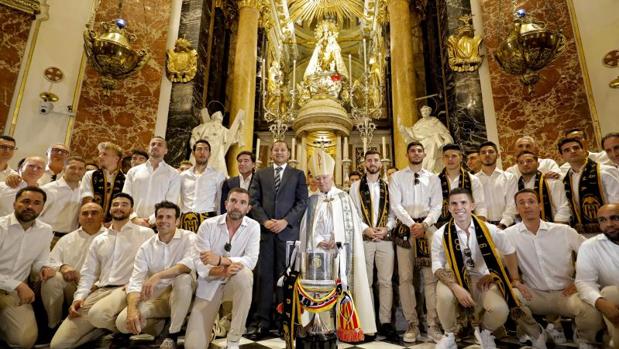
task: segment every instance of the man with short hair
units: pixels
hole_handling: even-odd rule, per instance
[[[73,294],[75,293],[80,276],[80,271],[86,258],[89,247],[93,239],[103,233],[105,229],[102,224],[104,217],[103,210],[99,204],[92,202],[83,205],[79,210],[79,220],[80,228],[60,238],[53,248],[50,254],[50,262],[57,269],[55,276],[43,283],[41,287],[41,299],[47,313],[48,325],[49,329],[55,329],[62,319],[63,304],[70,305],[73,301]]]
[[[442,212],[437,224],[439,227],[444,224],[450,219],[448,199],[449,192],[455,188],[461,188],[468,189],[473,195],[475,202],[475,214],[485,220],[487,216],[487,207],[485,201],[485,197],[484,190],[480,181],[477,177],[464,169],[462,165],[462,151],[460,146],[456,144],[447,144],[442,147],[443,157],[443,162],[445,167],[438,176],[440,180],[443,201]]]
[[[541,219],[550,222],[569,224],[571,215],[568,201],[563,184],[558,180],[550,178],[539,170],[539,165],[537,155],[529,151],[522,151],[517,158],[517,165],[521,174],[517,179],[517,189],[513,191],[521,190],[526,188],[535,190],[540,198],[541,208]]]
[[[70,151],[66,145],[62,143],[57,143],[51,145],[46,152],[47,160],[47,164],[43,175],[39,181],[39,185],[43,185],[56,180],[62,178],[62,172],[64,168],[66,160],[70,155]]]
[[[439,281],[436,288],[438,317],[446,333],[436,346],[437,349],[456,349],[455,335],[458,313],[463,310],[474,317],[469,320],[476,320],[481,312],[480,327],[475,326],[475,336],[483,349],[497,349],[492,332],[505,323],[510,312],[521,311],[519,301],[511,289],[510,279],[518,279],[516,251],[500,230],[476,217],[472,213],[475,208],[473,196],[467,188],[455,188],[449,193],[448,200],[451,219],[434,233],[432,245],[432,270]]]
[[[20,190],[28,186],[39,187],[39,181],[44,172],[45,166],[45,160],[41,157],[35,156],[31,156],[26,158],[18,170],[19,174],[20,182],[14,187],[9,186],[8,184],[4,182],[0,183],[0,216],[6,215],[13,211],[13,204],[15,200],[16,193]]]
[[[180,173],[181,173],[189,169],[194,166],[192,162],[188,160],[184,160],[179,164],[178,171]]]
[[[583,143],[577,138],[565,138],[559,141],[558,148],[561,155],[570,166],[563,180],[566,195],[571,208],[572,218],[571,224],[582,234],[590,235],[599,234],[599,229],[597,222],[597,211],[603,204],[619,202],[619,169],[594,161],[587,157]]]
[[[619,168],[619,132],[612,132],[607,134],[602,138],[601,143],[603,148],[607,155],[610,160],[608,164],[615,167],[615,168]]]
[[[610,165],[611,162],[607,155],[605,151],[595,152],[590,151],[590,148],[587,137],[583,129],[577,128],[567,130],[563,134],[563,138],[572,138],[577,139],[580,143],[582,148],[585,153],[585,157],[591,160],[599,163],[605,165]],[[562,160],[566,161],[560,167],[562,176],[565,177],[571,167],[570,162],[564,159]]]
[[[122,191],[125,180],[125,175],[120,168],[120,161],[122,157],[122,149],[117,145],[111,142],[102,142],[97,145],[98,155],[99,169],[93,170],[86,172],[81,183],[81,195],[83,203],[94,201],[102,207],[104,212],[104,222],[109,223],[112,219],[110,211],[111,201],[114,196]]]
[[[27,282],[28,278],[32,271],[37,271],[42,281],[48,280],[56,273],[49,263],[49,247],[52,237],[51,227],[37,219],[44,206],[46,199],[46,193],[38,187],[28,186],[19,190],[15,195],[14,212],[0,218],[0,338],[11,347],[30,348],[34,345],[38,334],[37,324],[31,303],[35,301],[35,295]]]
[[[129,282],[135,256],[140,246],[153,235],[153,230],[131,223],[129,219],[133,208],[133,199],[129,194],[119,193],[112,199],[111,206],[112,223],[104,233],[94,238],[88,250],[87,256],[81,269],[79,281],[73,302],[69,308],[69,315],[60,325],[50,344],[51,349],[72,348],[77,347],[100,336],[104,333],[97,329],[105,329],[116,333],[115,320],[116,316],[126,307],[125,285]]]
[[[488,222],[495,225],[501,229],[504,229],[514,223],[516,212],[514,204],[513,197],[517,189],[517,180],[515,176],[510,173],[497,169],[498,148],[494,142],[486,141],[480,145],[478,151],[480,155],[481,169],[476,175],[482,185],[487,205],[488,216],[487,217]]]
[[[166,201],[157,204],[155,208],[157,234],[149,239],[139,248],[134,262],[132,276],[126,289],[127,297],[127,306],[118,316],[116,320],[116,326],[121,333],[139,334],[143,331],[157,337],[155,325],[164,318],[171,318],[167,339],[166,337],[159,348],[170,349],[176,348],[176,343],[193,298],[193,279],[190,273],[194,269],[192,257],[196,234],[190,231],[176,228],[180,217],[180,209],[176,204]]]
[[[352,171],[349,175],[349,183],[351,186],[353,182],[354,183],[360,180],[361,178],[361,173],[357,171]]]
[[[13,137],[6,135],[1,135],[0,138],[0,182],[4,182],[9,175],[17,175],[17,172],[10,167],[8,163],[12,158],[16,149],[17,149],[15,140]]]
[[[73,156],[68,158],[63,171],[63,177],[57,180],[44,185],[41,187],[47,194],[47,203],[40,216],[41,220],[51,225],[54,232],[54,239],[52,243],[55,244],[61,237],[78,228],[78,215],[81,202],[80,191],[80,183],[85,171],[85,162],[81,157]]]
[[[561,174],[561,170],[555,160],[548,158],[538,158],[538,170],[543,174],[548,174],[546,178],[558,179]],[[517,139],[514,145],[515,150],[514,155],[516,157],[525,150],[534,154],[539,154],[539,148],[532,136],[524,136]],[[514,174],[517,178],[521,176],[517,162],[505,171]]]
[[[265,337],[268,333],[275,310],[273,299],[274,293],[278,305],[283,297],[281,288],[276,286],[276,282],[283,273],[286,267],[286,245],[288,241],[296,241],[299,237],[299,224],[307,205],[307,187],[304,173],[297,169],[286,166],[290,156],[288,145],[283,141],[277,141],[272,144],[271,153],[273,165],[258,171],[253,175],[250,188],[252,206],[250,215],[261,224],[260,256],[257,267],[259,276],[257,307],[254,321],[249,332],[251,340],[259,340]]]
[[[608,348],[619,349],[619,215],[619,203],[602,205],[597,214],[601,234],[587,240],[581,245],[576,263],[576,279],[575,283],[580,297],[586,302],[596,308],[602,315],[611,340]]]
[[[482,168],[482,164],[480,154],[478,150],[474,150],[469,152],[466,157],[466,164],[469,171],[473,174],[477,174]]]
[[[221,192],[221,203],[220,205],[221,213],[225,213],[225,201],[229,191],[233,188],[240,187],[244,189],[249,190],[255,169],[256,165],[256,159],[254,154],[250,151],[241,151],[236,157],[239,175],[228,179],[223,182]]]
[[[195,244],[194,264],[198,275],[198,285],[195,299],[188,322],[184,346],[188,349],[208,348],[214,320],[221,304],[225,300],[232,300],[232,314],[230,326],[227,336],[227,349],[238,349],[240,339],[244,331],[244,326],[252,301],[253,270],[257,263],[260,245],[260,224],[245,215],[251,210],[249,192],[242,188],[232,188],[225,203],[227,213],[207,219],[200,227]]]
[[[437,175],[426,170],[422,166],[426,155],[422,144],[416,140],[407,145],[408,167],[393,174],[389,183],[389,198],[391,209],[400,222],[392,234],[396,247],[396,254],[398,263],[399,293],[403,314],[409,325],[402,339],[408,343],[416,342],[419,334],[419,321],[416,306],[415,288],[413,283],[415,267],[420,268],[422,274],[428,327],[427,332],[433,340],[440,340],[441,332],[436,310],[436,281],[430,268],[431,264],[430,245],[437,220],[441,214],[442,197],[440,180]]]
[[[122,191],[132,196],[135,200],[135,217],[131,220],[137,224],[148,227],[154,225],[155,221],[154,210],[155,204],[162,201],[178,202],[180,194],[180,177],[176,169],[169,165],[163,160],[168,151],[167,144],[164,138],[156,136],[149,141],[149,158],[146,162],[131,169],[126,175],[124,186]]]
[[[131,168],[135,167],[144,163],[147,161],[149,156],[148,153],[141,149],[131,149],[131,160],[130,165],[131,163]]]
[[[181,181],[180,190],[180,207],[182,214],[180,221],[180,227],[183,229],[197,232],[200,225],[206,218],[213,217],[218,214],[222,183],[226,180],[225,175],[208,165],[210,154],[210,143],[204,139],[200,139],[194,143],[192,153],[195,162],[194,166],[180,174]]]
[[[522,274],[522,279],[511,279],[512,286],[518,290],[517,295],[522,303],[535,315],[551,315],[575,318],[576,327],[580,349],[594,348],[596,334],[602,327],[602,319],[594,307],[581,301],[576,291],[574,280],[574,264],[571,257],[577,253],[585,238],[567,225],[542,221],[540,214],[540,204],[537,192],[531,189],[522,189],[515,194],[514,199],[522,222],[504,230],[504,234],[516,250],[519,269]],[[548,332],[557,346],[563,344],[566,340],[561,327],[550,323],[548,327]],[[537,330],[533,328],[529,332]],[[543,337],[538,340],[544,341]]]
[[[379,333],[393,340],[397,335],[395,328],[391,322],[391,315],[393,300],[392,278],[393,274],[395,253],[390,232],[395,226],[395,217],[390,208],[388,185],[381,178],[382,163],[380,153],[374,150],[368,150],[364,156],[365,175],[358,181],[352,183],[349,193],[360,217],[370,228],[363,236],[366,268],[370,290],[372,290],[374,275],[374,269],[376,265],[379,294]]]

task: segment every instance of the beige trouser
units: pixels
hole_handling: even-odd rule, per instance
[[[196,297],[192,308],[187,327],[184,347],[187,349],[201,349],[209,347],[209,342],[214,320],[222,301],[232,300],[232,315],[230,329],[227,336],[228,341],[234,342],[238,342],[244,332],[246,319],[251,305],[252,297],[253,273],[247,268],[243,268],[235,275],[230,278],[225,285],[220,285],[210,301]]]
[[[364,249],[370,290],[372,290],[374,275],[374,265],[376,265],[379,291],[379,320],[381,324],[387,323],[391,323],[391,312],[393,300],[392,279],[394,264],[394,257],[395,255],[392,241],[364,241]],[[375,293],[371,292],[373,298]]]
[[[194,287],[194,281],[191,274],[181,274],[175,278],[170,286],[161,289],[150,299],[139,303],[138,308],[141,315],[143,332],[156,336],[159,334],[155,332],[156,323],[164,319],[170,317],[171,321],[169,329],[169,333],[179,333],[190,308]],[[126,323],[127,317],[127,307],[118,316],[116,320],[116,326],[121,333],[130,333]]]
[[[42,283],[41,290],[41,299],[47,314],[49,328],[55,328],[60,322],[62,320],[63,306],[68,306],[72,303],[73,297],[77,286],[75,282],[68,282],[64,280],[62,273],[56,271],[56,275],[52,278]]]
[[[578,334],[578,338],[582,338],[585,342],[594,343],[597,332],[602,328],[602,317],[595,308],[581,300],[577,293],[575,293],[568,297],[563,296],[561,291],[542,291],[529,288],[532,298],[531,300],[526,300],[521,294],[518,289],[514,288],[513,291],[520,300],[522,304],[528,308],[534,315],[556,315],[575,318],[575,322]],[[528,333],[534,331],[534,329],[524,329]]]
[[[396,245],[396,251],[398,262],[399,288],[399,294],[403,313],[406,320],[415,325],[419,325],[416,309],[416,299],[413,281],[415,266],[415,261],[414,248],[407,249]],[[437,280],[433,274],[430,267],[421,267],[427,314],[427,322],[428,326],[438,326],[437,312],[436,287]],[[428,240],[429,249],[431,250],[432,233],[425,232]]]
[[[474,311],[475,314],[481,314],[481,324],[483,328],[492,331],[498,328],[504,324],[509,314],[509,310],[505,300],[498,290],[495,284],[486,291],[482,292],[472,292],[471,294],[476,304]],[[461,307],[457,299],[451,290],[446,285],[439,281],[437,285],[436,293],[437,297],[437,310],[441,325],[446,332],[455,332],[457,325],[457,315]]]
[[[38,330],[36,321],[32,306],[30,304],[18,305],[20,301],[16,291],[8,292],[0,290],[0,338],[6,342],[11,347],[26,348],[30,348],[35,344],[38,334]]]
[[[601,296],[612,302],[617,305],[619,305],[619,286],[606,286],[601,291]],[[619,349],[619,325],[614,324],[605,317],[604,318],[604,322],[605,322],[610,336],[613,341],[613,349]]]
[[[116,332],[115,323],[115,318],[126,306],[126,296],[124,287],[104,287],[93,291],[85,300],[79,311],[80,317],[72,318],[67,317],[61,324],[53,338],[50,344],[50,349],[57,349],[74,348],[101,336],[104,332],[97,329],[105,329]]]

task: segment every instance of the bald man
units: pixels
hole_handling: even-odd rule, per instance
[[[619,203],[602,205],[597,214],[600,229],[602,233],[588,240],[582,244],[579,250],[576,266],[576,285],[580,297],[586,302],[590,304],[602,313],[609,334],[611,339],[610,348],[619,349]]]
[[[528,151],[533,153],[539,155],[539,148],[535,141],[533,137],[529,136],[524,136],[518,139],[517,139],[514,145],[516,158],[522,151]],[[550,173],[556,174],[556,176],[548,176],[546,177],[556,179],[560,177],[558,176],[561,172],[560,168],[557,163],[553,159],[547,158],[538,158],[539,165],[538,170],[544,174],[552,172]],[[505,171],[514,174],[518,178],[522,175],[518,168],[517,163],[516,163]]]
[[[15,200],[15,196],[18,191],[19,190],[28,186],[32,186],[36,187],[39,186],[38,182],[44,173],[46,163],[44,158],[37,156],[32,156],[25,159],[23,163],[18,170],[19,172],[20,182],[14,187],[9,186],[4,182],[0,183],[0,216],[7,215],[13,211],[13,203]]]

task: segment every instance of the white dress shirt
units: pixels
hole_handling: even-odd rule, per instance
[[[564,183],[560,180],[557,180],[546,178],[551,198],[552,217],[545,217],[548,219],[553,217],[555,222],[562,222],[566,223],[570,222],[571,210],[565,191]],[[536,177],[534,174],[529,180],[524,182],[524,187],[528,189],[534,189]]]
[[[619,285],[619,244],[613,243],[603,233],[589,239],[582,244],[580,248],[576,264],[576,284],[580,297],[586,302],[594,306],[597,299],[601,297],[600,290],[606,286]]]
[[[420,170],[418,178],[419,183],[415,184],[415,175],[413,171],[409,166],[392,174],[389,184],[390,204],[392,210],[396,217],[406,226],[410,226],[415,223],[414,219],[423,217],[427,218],[423,221],[429,226],[434,225],[438,220],[442,211],[442,192],[440,180],[438,176],[424,169]]]
[[[600,164],[600,174],[602,185],[603,193],[607,203],[619,203],[619,170],[614,167]],[[579,190],[578,190],[582,173],[583,167],[580,172],[577,172],[572,169],[570,179],[572,188],[574,188],[573,193],[573,198],[577,205],[579,205]]]
[[[487,217],[488,214],[487,207],[485,200],[485,195],[483,187],[479,178],[472,174],[469,174],[471,182],[471,189],[474,201],[475,201],[475,214],[479,216]],[[452,180],[451,178],[447,177],[450,183],[450,188],[453,189],[459,187],[460,175],[458,175]]]
[[[38,181],[39,186],[42,186],[51,182],[52,182],[52,177],[55,173],[50,169],[48,165],[47,164],[44,172],[42,176]],[[56,174],[56,179],[54,180],[58,180],[63,177],[64,173],[63,169],[60,173]]]
[[[253,175],[253,173],[249,175],[248,175],[246,179],[241,175],[239,175],[239,186],[244,189],[246,190],[250,190],[249,189]]]
[[[60,178],[41,187],[47,193],[47,199],[43,210],[40,216],[41,220],[51,225],[54,231],[66,233],[73,231],[79,227],[78,217],[81,204],[80,189],[79,183],[75,190],[68,185],[64,178]]]
[[[32,270],[37,272],[44,266],[52,266],[49,262],[49,247],[53,236],[51,228],[48,224],[42,222],[37,219],[31,227],[25,231],[13,213],[0,218],[0,289],[9,292],[13,291],[20,283],[28,279]]]
[[[130,169],[127,173],[122,191],[132,196],[134,200],[134,211],[138,217],[145,218],[149,218],[149,223],[154,223],[155,204],[165,200],[178,204],[180,193],[180,177],[176,169],[172,167],[163,161],[160,162],[157,169],[153,169],[150,160],[146,162]]]
[[[85,173],[82,179],[81,184],[81,198],[89,197],[94,198],[94,190],[92,180],[93,173],[97,170],[90,170]],[[113,175],[108,175],[104,169],[105,177],[107,183],[110,187],[110,189],[113,184],[116,176],[119,172],[118,169]]]
[[[7,166],[4,170],[0,170],[0,182],[5,182],[6,178],[10,175],[19,175],[18,173],[7,165]]]
[[[142,244],[155,234],[151,229],[128,222],[121,228],[120,232],[114,231],[111,227],[93,240],[88,251],[86,259],[80,271],[81,275],[77,289],[74,296],[74,300],[84,300],[88,295],[93,285],[100,287],[125,285],[129,282],[132,272],[135,255]]]
[[[0,216],[6,216],[14,211],[13,203],[14,205],[16,195],[19,190],[28,186],[25,181],[21,181],[16,188],[12,188],[8,186],[5,182],[0,182]]]
[[[220,285],[225,284],[226,279],[218,277],[213,277],[209,275],[210,271],[213,266],[204,264],[200,259],[200,252],[210,251],[218,255],[228,257],[233,263],[241,263],[247,268],[253,270],[257,262],[259,253],[260,243],[260,226],[258,222],[246,216],[243,219],[240,226],[230,241],[226,221],[227,213],[206,220],[201,224],[198,230],[194,253],[194,265],[198,275],[198,284],[196,292],[196,296],[207,301],[211,300]],[[226,242],[231,244],[231,249],[229,252],[225,251]]]
[[[542,291],[554,291],[563,290],[574,282],[574,268],[572,258],[572,252],[578,252],[580,246],[586,239],[568,225],[542,221],[536,234],[530,232],[522,222],[506,229],[502,232],[516,249],[519,267],[522,273],[525,284],[534,289]]]
[[[368,181],[368,185],[372,207],[372,212],[373,222],[370,222],[372,227],[376,228],[380,213],[380,182],[376,181],[372,182]],[[361,195],[359,189],[361,181],[357,181],[352,183],[349,190],[349,194],[357,210],[359,216],[363,221],[363,214],[361,202]],[[386,224],[387,231],[394,228],[396,224],[395,215],[389,206],[388,208],[389,212]]]
[[[544,174],[548,172],[553,172],[559,174],[562,172],[559,166],[555,160],[547,158],[538,158],[538,170]],[[517,178],[518,178],[522,175],[519,169],[517,164],[514,164],[505,171],[511,173]]]
[[[168,269],[178,264],[182,264],[193,271],[193,247],[195,243],[196,234],[190,231],[177,229],[169,243],[165,243],[160,240],[159,234],[154,235],[141,245],[136,255],[133,267],[133,271],[126,292],[142,292],[143,283],[154,274]],[[157,284],[156,289],[162,289],[167,287],[174,281],[172,277],[167,279],[163,279]]]
[[[495,168],[493,172],[490,176],[486,175],[482,170],[476,174],[482,185],[484,192],[487,211],[487,220],[492,221],[497,221],[506,226],[510,226],[515,221],[515,217],[517,213],[515,206],[514,196],[517,191],[517,182],[516,177],[512,174]]]
[[[471,257],[474,263],[474,268],[470,271],[471,277],[479,277],[490,274],[482,255],[476,238],[474,225],[472,221],[468,228],[469,236],[455,224],[456,230],[461,246],[468,246],[471,252]],[[445,224],[433,234],[432,249],[432,272],[435,273],[438,269],[445,268],[450,268],[446,258],[443,241],[444,230],[448,228],[448,224]],[[503,255],[509,255],[515,253],[515,249],[502,231],[492,224],[486,223],[491,236],[498,251]],[[462,253],[464,258],[464,248],[462,248]]]
[[[605,151],[600,151],[602,152],[588,152],[588,157],[589,159],[597,162],[603,165],[609,165],[609,167],[612,163]],[[563,178],[565,176],[571,167],[570,163],[568,162],[564,162],[560,167],[560,172]]]
[[[82,267],[86,258],[90,245],[95,238],[105,232],[106,228],[102,226],[96,234],[90,235],[80,227],[80,228],[64,236],[59,239],[50,253],[50,262],[57,268],[65,264],[79,271]]]
[[[180,206],[182,213],[193,212],[197,213],[216,212],[220,212],[219,204],[221,196],[221,192],[222,184],[226,178],[224,174],[216,170],[211,167],[207,167],[202,174],[196,174],[193,167],[181,173]]]

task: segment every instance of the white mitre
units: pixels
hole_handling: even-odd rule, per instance
[[[314,177],[319,176],[329,175],[333,175],[334,170],[335,166],[335,160],[331,156],[321,149],[316,149],[311,159],[310,164],[310,171]]]

